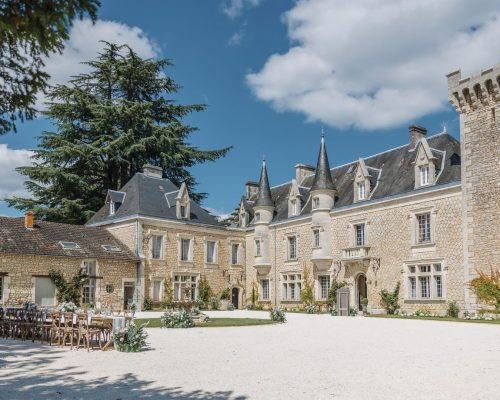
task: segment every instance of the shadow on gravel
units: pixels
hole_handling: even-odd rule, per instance
[[[50,369],[50,364],[62,356],[67,350],[34,343],[0,339],[0,399],[18,400],[41,399],[59,400],[76,399],[130,400],[135,399],[165,399],[188,400],[200,399],[209,400],[245,400],[247,396],[236,395],[231,391],[221,391],[211,392],[203,390],[186,391],[178,387],[150,387],[155,382],[139,379],[133,374],[125,374],[119,379],[112,379],[105,377],[90,381],[85,379],[82,371],[75,371],[75,367],[68,367],[61,371]],[[44,369],[40,370],[43,365]]]

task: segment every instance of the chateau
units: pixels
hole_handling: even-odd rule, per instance
[[[253,294],[261,305],[298,306],[307,278],[314,287],[315,301],[326,301],[333,280],[348,282],[350,306],[361,309],[361,298],[368,298],[368,312],[381,313],[380,294],[381,289],[393,290],[399,282],[400,309],[409,311],[425,308],[444,315],[449,301],[456,301],[462,311],[479,308],[467,283],[481,270],[487,272],[500,265],[500,63],[493,68],[464,79],[458,70],[448,75],[449,99],[460,116],[460,143],[446,132],[429,135],[424,127],[411,125],[405,145],[343,165],[331,167],[322,136],[316,167],[297,163],[292,181],[270,187],[266,162],[262,163],[259,182],[248,182],[229,226],[223,225],[191,199],[184,183],[180,188],[164,177],[161,169],[148,164],[119,191],[109,190],[103,206],[84,227],[32,222],[30,214],[24,219],[0,218],[0,295],[3,303],[32,300],[47,305],[53,302],[55,292],[47,278],[49,268],[62,270],[69,278],[78,268],[85,267],[92,277],[84,291],[86,301],[126,305],[134,303],[140,308],[146,297],[159,304],[169,293],[175,301],[197,298],[200,279],[205,277],[216,294],[229,287],[232,304],[243,309]]]

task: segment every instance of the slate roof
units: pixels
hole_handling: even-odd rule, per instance
[[[329,173],[330,169],[327,152],[326,150],[324,137],[322,134],[321,140],[320,147],[317,164],[312,184],[310,190],[334,190],[335,187],[330,174]]]
[[[114,215],[109,215],[109,204],[105,204],[87,223],[87,225],[92,225],[101,223],[112,222],[126,217],[140,215],[138,216],[151,217],[179,221],[176,214],[176,201],[175,199],[180,189],[168,179],[149,176],[143,173],[137,173],[119,190],[126,194],[120,207],[116,210]],[[182,221],[218,226],[222,226],[215,217],[196,203],[191,200],[190,207],[190,219]]]
[[[259,188],[255,204],[255,206],[273,206],[273,201],[271,197],[271,193],[265,160],[262,164],[261,174],[259,182]]]
[[[409,192],[415,192],[429,188],[414,189],[414,167],[413,163],[417,152],[407,144],[363,159],[371,176],[371,184],[372,194],[369,200],[380,199]],[[460,156],[460,143],[448,133],[444,132],[427,138],[428,143],[436,159],[436,165],[438,172],[437,181],[434,187],[460,181]],[[354,204],[354,193],[353,184],[358,160],[350,163],[332,168],[330,172],[333,184],[337,191],[334,209]],[[288,182],[271,188],[271,193],[275,208],[275,216],[273,221],[288,219],[288,196],[292,183]],[[302,198],[302,208],[300,216],[311,214],[311,203],[309,193],[316,175],[310,175],[304,179],[299,188]],[[255,200],[255,195],[248,200]]]
[[[104,228],[39,221],[35,221],[34,229],[26,229],[24,223],[24,218],[0,217],[0,253],[30,255],[55,256],[86,258],[140,261],[140,259],[123,244]],[[78,244],[79,248],[65,251],[59,242],[73,242]],[[108,245],[117,246],[121,251],[107,251],[101,245]]]

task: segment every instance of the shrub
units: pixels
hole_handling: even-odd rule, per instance
[[[212,290],[205,276],[204,276],[200,279],[198,287],[198,298],[201,303],[206,304],[209,302],[210,298],[212,295]]]
[[[369,303],[368,299],[363,297],[360,302],[361,302],[361,304],[366,306],[367,304],[368,306],[368,301]]]
[[[347,282],[343,281],[338,281],[337,279],[333,279],[328,293],[328,300],[329,304],[334,305],[336,306],[337,294],[337,290],[343,287],[347,286]]]
[[[449,301],[448,304],[447,316],[454,318],[458,318],[460,310],[456,301]]]
[[[161,302],[160,307],[165,310],[167,309],[171,309],[173,306],[173,301],[170,299],[165,299]]]
[[[388,290],[384,289],[380,292],[381,300],[381,304],[385,309],[388,314],[395,314],[399,307],[398,300],[399,298],[400,282],[398,282],[393,292],[389,292]]]
[[[175,301],[177,302],[173,302],[172,308],[175,310],[191,310],[192,308],[195,304],[193,301]]]
[[[252,284],[252,290],[250,300],[252,305],[255,306],[255,305],[259,298],[258,286],[257,282],[254,281]]]
[[[286,321],[286,317],[284,309],[280,307],[275,307],[270,310],[270,316],[271,320],[276,321],[281,323],[285,323]]]
[[[317,311],[317,306],[313,303],[306,303],[304,308],[307,314],[315,314]]]
[[[137,352],[146,345],[147,334],[144,329],[147,324],[143,324],[139,326],[135,325],[134,323],[130,323],[128,326],[121,330],[113,333],[113,339],[116,350],[123,352]]]
[[[337,315],[337,310],[335,305],[332,305],[330,312],[330,315],[333,316],[337,316],[338,314]]]
[[[234,304],[230,303],[227,307],[227,310],[230,311],[234,311],[235,309]]]
[[[432,313],[427,309],[417,309],[413,314],[413,316],[420,317],[428,317],[432,316]]]
[[[166,328],[190,328],[195,326],[194,322],[190,311],[184,309],[179,311],[174,312],[167,310],[161,318],[162,325]]]
[[[210,300],[210,306],[212,310],[219,310],[220,308],[220,300],[216,297],[212,297]]]
[[[470,286],[479,300],[494,307],[497,314],[500,313],[500,271],[492,269],[489,275],[481,271],[478,271],[479,276],[475,278],[470,282]]]
[[[313,304],[314,302],[314,283],[311,277],[310,270],[309,268],[305,267],[304,266],[303,283],[303,288],[300,294],[300,299],[305,306],[307,306],[307,304]]]
[[[68,283],[63,276],[61,272],[53,270],[49,271],[49,277],[52,282],[55,286],[57,290],[56,293],[56,298],[58,302],[64,302],[66,303],[71,302],[77,305],[80,305],[82,294],[82,288],[89,276],[80,268],[78,272]]]
[[[219,297],[220,297],[221,300],[229,300],[230,298],[230,290],[229,288],[225,288],[221,293]]]
[[[246,307],[247,310],[253,310],[255,309],[255,305],[253,304],[247,304]]]
[[[145,298],[143,304],[143,310],[146,311],[151,311],[153,308],[153,303],[151,299],[149,298]]]
[[[356,308],[350,307],[349,310],[349,316],[357,316],[358,314],[358,310]]]

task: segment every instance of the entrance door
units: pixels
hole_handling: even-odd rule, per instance
[[[358,310],[362,311],[362,305],[361,301],[363,298],[367,298],[367,284],[366,275],[362,274],[360,274],[357,279],[357,300]]]
[[[124,282],[123,284],[124,292],[123,290],[124,295],[123,299],[124,303],[124,307],[127,308],[133,303],[135,288],[135,283],[133,282]]]
[[[237,309],[239,308],[239,289],[235,287],[235,288],[232,289],[232,302],[233,306]]]

